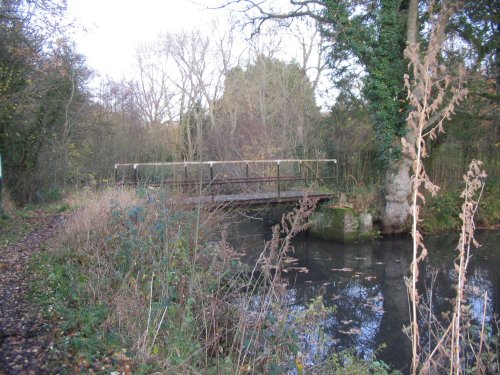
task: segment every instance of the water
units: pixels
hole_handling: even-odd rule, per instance
[[[358,354],[367,358],[377,350],[377,358],[406,373],[411,362],[411,344],[402,327],[409,324],[408,298],[404,278],[409,270],[412,254],[410,238],[406,236],[360,244],[346,245],[313,239],[306,236],[297,236],[293,243],[295,253],[291,255],[299,260],[297,267],[307,267],[309,273],[290,271],[287,275],[289,283],[288,298],[293,314],[306,309],[312,298],[322,294],[325,306],[335,306],[335,311],[330,314],[323,327],[326,334],[327,350],[337,350],[355,348]],[[468,268],[468,302],[471,307],[473,320],[480,322],[482,317],[484,292],[488,292],[487,315],[487,324],[493,327],[492,316],[500,313],[500,231],[483,231],[477,233],[477,239],[482,246],[474,252]],[[434,281],[432,302],[437,314],[451,310],[450,300],[454,297],[453,283],[454,279],[453,262],[456,255],[457,234],[449,233],[425,237],[425,241],[430,254],[421,267],[421,281],[419,286],[422,291]],[[270,229],[259,221],[249,220],[234,227],[229,239],[233,246],[246,252],[245,262],[255,262],[270,234]],[[315,347],[311,345],[309,355],[310,359],[315,356]]]

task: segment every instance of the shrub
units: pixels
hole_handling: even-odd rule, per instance
[[[35,266],[39,282],[34,293],[47,312],[61,318],[65,340],[61,346],[79,359],[76,366],[86,366],[92,363],[96,367],[121,371],[133,358],[135,369],[161,369],[176,373],[240,373],[250,368],[258,372],[281,373],[293,366],[288,359],[297,349],[293,328],[287,322],[285,287],[280,276],[292,236],[306,227],[305,219],[313,209],[313,203],[309,202],[286,217],[281,226],[274,227],[273,236],[253,269],[243,266],[239,260],[239,254],[223,239],[214,243],[215,219],[222,213],[191,210],[173,204],[174,200],[163,199],[159,193],[152,199],[141,198],[134,190],[107,190],[98,194],[83,193],[69,200],[70,205],[79,207],[67,223],[58,247],[37,260]],[[128,360],[114,361],[111,367],[106,360],[124,351]]]

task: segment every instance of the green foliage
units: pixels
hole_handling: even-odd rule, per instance
[[[318,368],[319,373],[326,375],[332,374],[333,375],[401,375],[400,371],[392,371],[388,365],[382,361],[377,360],[374,358],[370,360],[366,360],[359,358],[353,350],[346,350],[330,355],[322,366]]]
[[[500,187],[497,179],[487,179],[486,182],[485,190],[483,191],[483,195],[481,199],[477,213],[476,220],[478,226],[483,227],[498,227],[500,224]]]
[[[360,8],[354,5],[349,5],[345,2],[333,1],[326,1],[326,16],[325,29],[337,35],[330,58],[330,65],[334,67],[346,60],[353,57],[365,68],[367,74],[364,79],[363,93],[369,104],[369,109],[373,122],[379,154],[386,164],[399,155],[399,138],[405,134],[405,95],[402,78],[406,70],[403,53],[406,46],[406,19],[407,3],[400,0],[386,0]],[[345,73],[346,69],[338,71],[341,75]]]
[[[457,189],[453,191],[445,192],[441,192],[434,197],[429,197],[426,205],[421,210],[421,218],[422,220],[420,225],[423,230],[427,232],[435,232],[458,229],[461,227],[462,223],[459,217],[463,201],[460,197],[460,193]]]
[[[24,203],[34,198],[37,191],[49,190],[50,183],[65,183],[65,175],[68,167],[67,148],[71,127],[77,116],[76,113],[85,99],[83,85],[88,77],[88,72],[83,63],[83,58],[75,52],[71,43],[66,40],[61,40],[49,48],[41,44],[40,39],[32,34],[31,26],[23,21],[16,27],[2,23],[6,20],[0,19],[0,28],[4,33],[0,42],[0,56],[4,57],[0,66],[0,86],[3,92],[0,101],[0,153],[5,156],[4,167],[6,183],[16,201]],[[45,171],[39,171],[42,165]]]
[[[358,69],[355,64],[348,65],[345,61],[354,61],[360,64],[365,70],[363,91],[373,123],[377,148],[385,167],[400,156],[400,137],[405,136],[407,111],[406,95],[403,88],[403,76],[407,71],[404,55],[406,44],[408,1],[397,0],[369,1],[361,4],[344,1],[333,1],[327,0],[322,3],[325,7],[321,24],[326,37],[336,36],[330,46],[329,62],[334,71],[332,76],[341,90],[346,79],[351,82],[359,76],[350,67]],[[492,100],[477,108],[483,117],[494,118],[496,105],[493,98],[497,89],[493,87],[486,89],[477,87],[477,82],[498,82],[498,57],[494,51],[498,50],[498,39],[493,37],[498,27],[498,18],[492,17],[495,1],[485,0],[477,2],[468,2],[458,9],[456,13],[451,19],[447,34],[460,40],[463,44],[452,44],[441,58],[450,71],[458,71],[458,67],[463,61],[471,70],[470,91],[479,94],[471,98],[476,102],[480,98]],[[427,5],[420,6],[419,22],[422,27],[420,31],[423,45],[427,42],[423,34],[430,15]],[[473,130],[477,127],[479,119],[473,115],[469,122]],[[476,74],[481,66],[488,67],[486,72]],[[467,147],[473,143],[467,139]],[[331,113],[335,116],[336,107]]]
[[[436,232],[459,229],[462,224],[459,216],[462,211],[463,198],[460,197],[461,193],[460,189],[451,189],[451,190],[439,192],[435,197],[428,197],[426,205],[421,208],[421,216],[422,220],[420,226],[424,231],[432,233]],[[500,225],[500,205],[499,201],[500,191],[495,180],[487,180],[479,205],[475,218],[476,225],[479,227],[494,227]]]
[[[84,259],[73,259],[71,251],[63,251],[59,254],[49,253],[43,253],[34,257],[30,264],[30,270],[35,276],[30,288],[30,300],[41,307],[45,315],[54,321],[59,321],[60,334],[62,338],[56,349],[69,354],[64,357],[72,358],[72,356],[82,361],[99,364],[106,354],[120,349],[121,342],[113,331],[104,331],[100,329],[108,317],[108,307],[94,300],[90,292],[86,287],[87,276],[82,273],[82,268],[78,265],[88,261]]]
[[[498,49],[500,45],[497,35],[500,22],[498,15],[498,3],[494,0],[465,1],[461,7],[461,11],[454,17],[450,21],[449,30],[460,38],[468,43],[467,47],[463,47],[460,51],[464,56],[467,63],[473,70],[480,69],[482,62],[488,70],[490,74],[499,74],[495,70],[495,65],[498,70]]]

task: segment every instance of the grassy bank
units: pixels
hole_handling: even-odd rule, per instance
[[[427,204],[421,209],[421,228],[426,232],[433,233],[451,230],[457,230],[461,227],[462,223],[459,216],[462,211],[463,198],[459,189],[450,189],[448,190],[439,192],[435,197],[427,196]],[[493,181],[488,181],[483,192],[476,215],[475,223],[477,228],[495,228],[500,226],[500,187]]]
[[[303,359],[299,330],[318,330],[329,317],[321,299],[316,299],[296,320],[291,320],[285,298],[286,286],[280,276],[287,258],[291,238],[305,227],[305,220],[313,207],[309,204],[287,216],[288,225],[274,228],[272,239],[265,247],[255,267],[244,266],[240,261],[238,252],[230,247],[224,239],[214,242],[214,233],[221,233],[220,222],[230,220],[225,212],[194,210],[179,206],[164,206],[162,196],[147,196],[132,190],[110,190],[97,194],[81,194],[67,202],[75,211],[67,221],[62,235],[42,253],[32,260],[31,271],[35,277],[31,293],[33,302],[40,305],[47,316],[59,322],[60,339],[56,349],[65,352],[70,359],[68,365],[74,373],[108,373],[117,371],[129,374],[173,373],[196,374],[269,374],[300,373]],[[361,374],[389,374],[388,367],[379,362],[359,361],[352,352],[336,355],[314,369],[309,367],[307,373],[336,374],[347,362]]]
[[[462,224],[460,217],[464,200],[461,196],[463,187],[460,186],[456,187],[450,187],[440,190],[434,197],[429,194],[426,197],[426,204],[421,207],[421,220],[419,223],[421,230],[426,233],[436,233],[440,232],[460,229]],[[380,187],[374,186],[367,186],[363,187],[357,187],[347,194],[343,194],[332,201],[335,205],[341,203],[353,208],[356,212],[370,212],[376,222],[381,220],[381,213],[383,209],[383,197],[380,191]],[[477,228],[482,228],[487,229],[500,227],[500,184],[495,180],[488,180],[483,191],[477,212],[475,216],[475,223]]]
[[[274,369],[274,373],[283,373],[283,363],[294,366],[289,360],[297,349],[285,323],[287,314],[282,300],[283,288],[270,267],[249,284],[249,270],[239,262],[238,255],[225,241],[211,242],[212,231],[217,229],[217,213],[162,206],[160,197],[146,199],[133,190],[106,191],[100,195],[82,196],[70,204],[78,207],[52,251],[48,251],[33,260],[32,269],[39,281],[33,288],[34,302],[43,306],[46,313],[59,319],[64,339],[60,344],[62,349],[73,354],[76,372],[108,373],[114,371],[149,373],[159,370],[169,373],[241,373]],[[262,258],[269,266],[279,267],[283,244],[276,234],[276,241],[268,247]],[[258,298],[262,298],[260,306],[254,309],[249,307],[256,303],[257,289],[264,285]]]
[[[68,206],[63,203],[39,206],[29,206],[22,209],[19,209],[9,202],[8,209],[6,209],[0,217],[0,248],[14,244],[20,240],[29,233],[39,228],[44,222],[46,218],[63,212],[67,210]]]

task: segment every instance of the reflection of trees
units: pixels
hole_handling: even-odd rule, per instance
[[[327,352],[332,349],[339,350],[355,348],[362,357],[371,354],[376,345],[375,338],[383,313],[381,309],[382,303],[380,288],[376,283],[365,282],[359,278],[352,278],[347,282],[332,282],[325,285],[321,283],[296,285],[294,289],[290,291],[288,297],[291,305],[296,305],[295,310],[307,304],[318,295],[323,295],[325,307],[335,307],[335,312],[333,316],[325,320],[322,327],[326,336],[325,342],[331,347],[321,349],[322,352]]]
[[[491,297],[492,299],[492,305],[495,313],[497,314],[498,318],[500,318],[500,272],[495,272],[493,277],[492,278],[493,289]],[[492,327],[492,331],[494,335],[499,335],[498,328],[496,324],[495,325],[493,321],[491,323]]]
[[[378,348],[384,343],[387,347],[381,350],[378,357],[396,368],[403,370],[411,363],[411,343],[409,339],[403,331],[403,326],[409,324],[408,298],[407,291],[404,279],[408,272],[410,263],[410,252],[404,251],[408,246],[408,241],[398,240],[392,241],[385,241],[380,253],[383,263],[383,272],[381,288],[384,299],[383,307],[384,311],[376,337],[376,344]],[[398,348],[397,352],[394,348]]]
[[[375,345],[375,337],[382,315],[381,309],[380,288],[378,285],[367,285],[359,279],[352,279],[352,281],[344,284],[340,283],[336,285],[334,292],[339,298],[332,303],[337,306],[337,311],[335,315],[336,321],[336,326],[332,327],[328,327],[329,332],[334,335],[339,339],[337,349],[346,349],[354,347],[363,355],[370,353],[373,349]],[[357,335],[356,330],[362,331]]]
[[[474,280],[471,284],[476,285],[480,288],[482,292],[488,290],[489,300],[488,312],[487,314],[492,331],[492,335],[499,335],[497,326],[492,318],[496,313],[500,319],[500,252],[498,252],[498,243],[500,243],[500,231],[487,231],[479,233],[478,240],[482,247],[475,252],[476,254],[473,258],[471,268],[475,269],[473,274],[477,274],[477,269],[480,268],[487,276],[474,278]],[[489,280],[488,286],[482,284],[487,280]],[[485,249],[489,250],[484,255]]]
[[[419,287],[422,296],[421,305],[425,314],[421,314],[420,323],[422,328],[421,337],[423,348],[433,348],[436,343],[436,332],[442,332],[450,323],[449,318],[456,294],[454,289],[457,281],[457,275],[453,268],[456,254],[455,249],[456,237],[448,235],[428,239],[429,257],[421,266],[421,283]],[[496,329],[492,318],[494,314],[499,312],[499,305],[494,302],[495,287],[498,288],[498,279],[500,258],[495,250],[497,245],[498,233],[479,233],[477,239],[484,245],[483,249],[472,249],[471,258],[467,272],[466,303],[469,315],[465,316],[464,327],[471,324],[472,328],[468,331],[467,336],[472,342],[479,341],[478,333],[480,329],[484,304],[484,292],[488,292],[489,298],[486,313],[486,322]],[[497,239],[493,243],[487,244],[491,238]],[[434,323],[429,327],[429,320]]]
[[[309,343],[307,355],[312,356],[327,354],[329,350],[356,349],[360,355],[366,357],[383,344],[388,346],[376,354],[378,358],[404,371],[411,362],[411,344],[402,327],[409,322],[408,300],[404,277],[408,273],[411,255],[409,238],[387,240],[349,246],[299,237],[294,243],[295,253],[291,255],[299,259],[299,266],[305,266],[310,269],[309,273],[290,273],[286,276],[290,285],[287,297],[293,314],[305,309],[314,297],[322,294],[325,307],[336,307],[336,312],[323,321],[325,347],[318,347],[315,336],[303,337]],[[453,269],[455,238],[441,235],[427,239],[429,255],[425,262],[421,264],[419,289],[422,297],[422,305],[429,304],[431,280],[434,272],[438,271],[432,289],[432,311],[444,326],[446,322],[441,313],[451,310],[454,292],[455,273]],[[480,321],[482,310],[483,291],[488,291],[490,302],[487,312],[488,322],[492,323],[492,314],[500,312],[499,300],[500,254],[495,253],[498,241],[498,234],[493,234],[491,244],[479,238],[484,247],[473,254],[468,273],[468,285],[473,293],[469,293],[467,299],[470,306],[473,320]],[[428,329],[422,328],[422,339],[424,346],[429,337]],[[423,314],[420,327],[426,327]]]
[[[324,296],[325,307],[335,307],[335,314],[324,322],[324,330],[332,349],[339,350],[351,348],[356,348],[361,356],[369,355],[376,345],[375,338],[382,315],[382,297],[380,287],[370,268],[373,262],[373,243],[350,245],[341,245],[323,241],[316,241],[308,239],[307,243],[295,243],[295,256],[300,259],[300,266],[304,265],[314,270],[314,274],[306,274],[297,276],[293,294],[294,303],[298,305],[304,305],[319,294]],[[332,271],[332,269],[348,269],[353,271]]]

